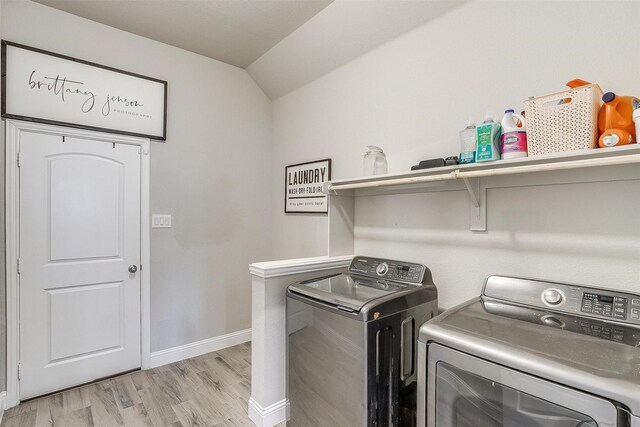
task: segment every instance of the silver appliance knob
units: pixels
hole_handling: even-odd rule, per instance
[[[382,262],[384,263],[379,264],[376,269],[376,273],[381,276],[384,276],[388,271],[388,267],[387,263],[386,263]]]
[[[543,298],[546,303],[550,305],[557,305],[563,302],[563,295],[559,290],[555,289],[546,289],[543,294]]]

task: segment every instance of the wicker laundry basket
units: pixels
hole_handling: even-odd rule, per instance
[[[603,93],[600,87],[595,83],[554,94],[530,99],[524,102],[526,118],[528,151],[529,156],[533,156],[551,153],[580,150],[597,148],[598,132],[597,119]]]

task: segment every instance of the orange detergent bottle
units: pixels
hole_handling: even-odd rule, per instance
[[[640,107],[640,99],[630,96],[616,96],[613,92],[608,92],[603,95],[602,99],[604,103],[599,111],[598,120],[598,126],[600,134],[598,146],[602,148],[636,143],[636,132],[632,116],[633,110]]]

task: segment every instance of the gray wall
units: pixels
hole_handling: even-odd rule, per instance
[[[244,70],[195,54],[99,24],[28,1],[3,1],[0,34],[4,39],[76,57],[168,81],[168,137],[166,143],[151,143],[151,212],[173,214],[173,228],[151,230],[151,350],[156,351],[250,328],[250,283],[247,267],[251,261],[268,259],[267,235],[271,227],[270,210],[263,208],[271,203],[270,182],[263,177],[271,175],[270,142],[270,102]],[[4,384],[4,369],[0,369],[0,384]],[[4,347],[0,361],[4,363]]]
[[[4,219],[5,214],[4,205],[4,145],[0,150],[0,243],[0,270],[0,391],[5,390],[6,382],[6,287],[5,278],[6,280],[5,270]],[[0,119],[0,140],[3,140],[4,130],[4,122]],[[0,27],[2,21],[4,0],[0,0]],[[2,95],[0,87],[0,96]]]
[[[449,155],[457,151],[458,133],[470,114],[479,120],[486,110],[495,113],[530,96],[561,89],[565,81],[577,77],[599,82],[605,90],[638,95],[640,91],[635,70],[640,68],[640,57],[630,54],[631,39],[625,32],[602,34],[593,30],[606,21],[632,28],[640,11],[636,2],[589,2],[576,9],[573,2],[519,2],[516,8],[506,2],[471,2],[381,47],[274,102],[273,107],[244,71],[236,68],[29,2],[1,0],[0,34],[3,38],[169,80],[169,136],[167,144],[152,144],[152,212],[174,214],[174,229],[152,231],[152,351],[166,348],[250,327],[250,291],[246,265],[252,261],[326,254],[326,216],[285,216],[282,212],[282,172],[285,165],[318,158],[333,157],[334,179],[360,175],[364,145],[379,144],[389,153],[391,171],[406,170],[415,159]],[[595,283],[616,281],[618,287],[637,288],[640,277],[639,221],[637,186],[605,184],[596,187],[528,188],[524,192],[501,190],[490,193],[489,233],[474,235],[467,228],[468,198],[462,193],[358,199],[356,250],[367,254],[421,260],[435,269],[448,306],[479,292],[482,276],[504,264],[510,274],[537,272],[554,277],[578,273],[568,280]],[[507,68],[499,49],[510,37],[518,42],[518,54],[510,56]],[[603,52],[612,57],[625,58],[625,65],[613,70],[607,61],[598,60]],[[457,273],[462,258],[474,260],[463,281]],[[635,193],[624,201],[611,196],[623,190]],[[275,230],[273,248],[268,247],[270,229]],[[400,199],[405,205],[399,212],[393,204]],[[588,211],[581,223],[571,221]],[[0,351],[0,364],[4,364],[4,351]],[[609,249],[603,258],[602,245]],[[562,210],[551,199],[561,202]]]
[[[521,109],[527,96],[549,94],[563,89],[565,82],[577,77],[599,83],[605,91],[640,96],[640,56],[626,33],[597,31],[602,22],[615,22],[622,27],[632,27],[640,13],[640,2],[584,1],[576,10],[574,1],[469,2],[280,98],[273,102],[274,187],[274,230],[288,230],[274,235],[274,250],[277,258],[325,255],[327,251],[327,216],[283,215],[281,205],[283,194],[281,172],[285,165],[315,159],[332,158],[333,179],[349,178],[362,175],[362,159],[366,145],[380,145],[388,155],[390,172],[408,171],[418,160],[453,155],[459,152],[459,131],[465,127],[469,116],[480,122],[487,111],[499,118],[506,108]],[[444,307],[450,307],[479,294],[484,277],[493,273],[520,275],[640,290],[640,191],[638,181],[602,183],[489,190],[487,233],[471,233],[468,228],[469,200],[465,191],[379,197],[358,197],[356,202],[355,253],[421,261],[432,268]],[[602,51],[609,57],[624,58],[624,66],[613,69],[597,56]],[[507,183],[517,178],[504,177],[501,182]],[[294,240],[288,236],[306,236]]]

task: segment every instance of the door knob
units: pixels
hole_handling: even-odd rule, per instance
[[[131,265],[128,267],[128,271],[133,274],[134,273],[136,273],[138,269],[136,265]]]

